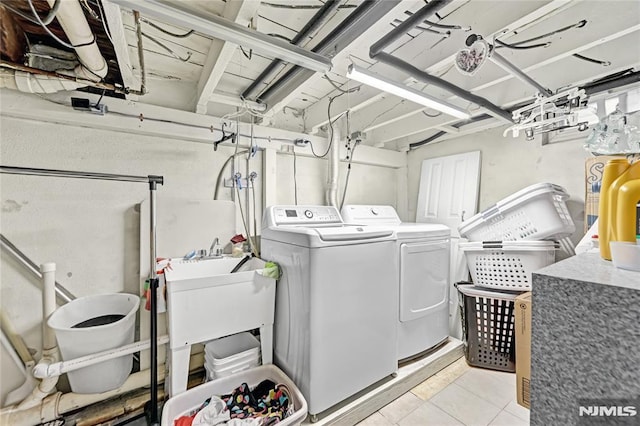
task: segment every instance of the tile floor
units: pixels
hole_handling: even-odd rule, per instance
[[[452,364],[358,424],[358,426],[432,426],[458,425],[477,426],[529,426],[529,411],[516,403],[515,374],[469,367],[464,359],[462,358]]]

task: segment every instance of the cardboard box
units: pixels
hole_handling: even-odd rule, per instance
[[[515,298],[515,328],[516,360],[517,403],[527,408],[530,408],[530,386],[531,364],[531,310],[532,292],[527,292]]]
[[[625,158],[631,162],[640,161],[640,154],[629,154],[625,155],[597,156],[586,159],[585,166],[585,227],[584,232],[586,233],[598,217],[599,199],[603,171],[605,165],[609,160],[618,158]]]

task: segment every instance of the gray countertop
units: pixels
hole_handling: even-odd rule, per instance
[[[616,287],[621,287],[640,291],[640,272],[615,268],[612,263],[601,258],[598,252],[587,252],[569,258],[538,270],[534,272],[536,274],[568,279],[593,283]]]

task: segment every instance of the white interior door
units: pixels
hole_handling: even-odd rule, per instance
[[[476,213],[477,209],[480,173],[480,150],[466,153],[423,160],[422,166],[416,214],[416,222],[441,223],[451,227],[453,237],[459,237],[457,229],[459,224]]]
[[[452,232],[450,261],[449,265],[450,295],[449,301],[450,333],[453,337],[461,338],[461,321],[458,306],[458,297],[457,290],[453,287],[454,283],[468,279],[468,269],[465,256],[458,248],[459,239],[458,227],[460,223],[474,215],[477,211],[480,176],[480,150],[461,154],[423,160],[416,215],[416,222],[442,223],[450,227]]]

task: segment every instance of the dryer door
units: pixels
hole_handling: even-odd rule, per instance
[[[404,322],[423,317],[443,308],[448,309],[448,285],[450,240],[427,241],[416,243],[401,243],[400,250],[400,321]]]

